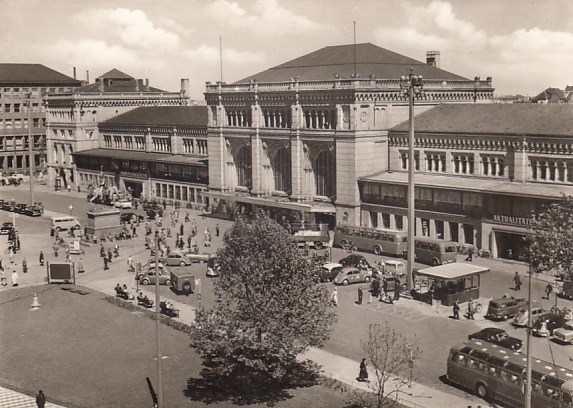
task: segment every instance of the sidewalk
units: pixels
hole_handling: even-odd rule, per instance
[[[11,408],[37,408],[36,400],[35,397],[30,396],[7,388],[0,386],[0,407]],[[64,408],[63,406],[48,402],[47,401],[44,408]]]

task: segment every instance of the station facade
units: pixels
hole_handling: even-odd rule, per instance
[[[573,131],[571,127],[572,105],[509,104],[474,104],[448,105],[444,104],[415,117],[415,153],[416,235],[449,240],[489,251],[493,257],[519,259],[523,257],[524,239],[530,232],[532,213],[542,210],[544,206],[560,200],[563,194],[573,194]],[[404,122],[390,130],[387,137],[389,169],[360,178],[361,212],[360,224],[371,227],[407,230],[408,144],[408,123]]]

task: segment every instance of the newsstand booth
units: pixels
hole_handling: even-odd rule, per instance
[[[479,298],[480,278],[483,273],[489,272],[488,268],[472,264],[462,263],[451,263],[443,265],[422,269],[416,272],[417,277],[427,277],[428,281],[428,288],[433,288],[433,298],[441,301],[442,305],[448,306],[452,306],[457,299],[461,303]],[[424,297],[421,293],[420,300]]]

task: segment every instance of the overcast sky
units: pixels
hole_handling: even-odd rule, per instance
[[[492,76],[497,95],[521,93],[532,96],[551,86],[561,88],[573,84],[573,0],[559,0],[290,0],[0,0],[3,17],[0,34],[1,62],[40,63],[71,76],[75,65],[79,79],[85,79],[87,69],[92,80],[114,67],[136,78],[149,78],[152,86],[172,91],[179,90],[181,78],[190,78],[192,98],[202,100],[206,81],[216,82],[220,77],[219,36],[223,45],[223,80],[232,82],[326,46],[353,43],[353,21],[357,21],[357,43],[371,43],[424,62],[426,50],[440,50],[441,68],[469,78]]]

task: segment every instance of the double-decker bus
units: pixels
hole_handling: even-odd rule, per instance
[[[508,407],[519,408],[525,406],[526,360],[525,354],[500,347],[496,345],[476,340],[471,340],[451,347],[447,364],[447,379],[453,383],[472,390],[481,398],[496,400]],[[532,389],[531,408],[573,407],[573,370],[558,366],[552,363],[533,358],[531,358]]]
[[[371,251],[378,255],[385,254],[393,256],[403,256],[407,243],[407,233],[403,231],[378,229],[373,228],[346,226],[338,225],[335,230],[334,245],[344,248],[355,248],[362,251]]]
[[[418,262],[435,266],[449,263],[456,262],[457,258],[457,246],[455,242],[446,241],[434,238],[424,237],[415,237],[414,247],[415,253],[415,261]]]

